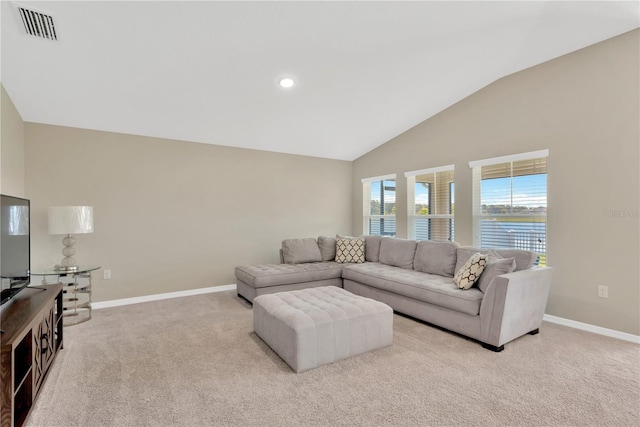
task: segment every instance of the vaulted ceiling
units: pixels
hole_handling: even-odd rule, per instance
[[[23,6],[53,15],[57,42],[28,35],[14,3],[2,1],[1,81],[25,121],[347,160],[351,161],[499,78],[634,29],[640,25],[639,2],[579,2],[545,1],[521,2],[203,2],[92,2],[18,2]],[[278,78],[289,75],[297,82],[290,90],[279,87]]]

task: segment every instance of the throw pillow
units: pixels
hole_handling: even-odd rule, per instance
[[[322,262],[322,256],[315,238],[304,238],[302,239],[287,239],[282,242],[282,251],[284,264],[294,264],[312,262]]]
[[[492,250],[487,253],[487,264],[477,283],[477,287],[484,293],[485,293],[490,283],[492,282],[493,278],[499,275],[513,272],[516,268],[516,261],[514,257],[508,258],[503,258],[500,254],[493,250]]]
[[[349,239],[365,239],[365,260],[371,262],[379,262],[380,243],[381,245],[382,236],[374,235],[366,235],[357,237],[349,236],[336,235],[336,238]]]
[[[472,256],[456,274],[453,281],[458,285],[458,288],[467,290],[473,286],[483,272],[487,262],[487,255],[485,254],[477,253]]]
[[[516,267],[515,271],[518,271],[530,268],[534,263],[538,256],[536,253],[530,251],[515,249],[496,249],[495,252],[504,258],[508,258],[515,257]],[[488,249],[483,249],[471,247],[460,247],[457,251],[457,258],[455,272],[459,271],[463,264],[474,254],[478,252],[481,253],[488,253]]]
[[[338,238],[336,242],[336,252],[335,261],[338,263],[365,263],[365,242],[364,238],[352,238],[348,239],[342,238]]]

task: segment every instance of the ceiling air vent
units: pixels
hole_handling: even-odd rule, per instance
[[[47,14],[42,12],[26,8],[16,4],[15,6],[25,30],[27,34],[37,37],[54,41],[57,40],[56,28],[55,28],[53,16]]]

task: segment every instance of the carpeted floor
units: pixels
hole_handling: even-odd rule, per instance
[[[505,346],[502,354],[485,350],[477,343],[402,316],[394,315],[394,345],[300,374],[296,374],[252,332],[252,308],[231,291],[93,311],[92,321],[65,329],[64,349],[59,353],[27,424],[31,426],[330,426],[521,425],[640,426],[640,346],[545,322],[539,335],[523,337]]]

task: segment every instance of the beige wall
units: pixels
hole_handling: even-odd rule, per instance
[[[351,229],[351,162],[315,158],[46,125],[25,123],[27,173],[26,190],[32,204],[32,267],[51,266],[61,260],[62,236],[47,235],[47,207],[57,205],[94,205],[95,233],[76,236],[77,261],[81,264],[97,264],[112,271],[112,280],[104,280],[102,270],[95,275],[93,300],[100,301],[235,283],[234,270],[235,265],[277,262],[281,239],[296,237],[316,237],[321,234],[349,233]]]
[[[463,244],[472,244],[471,179],[470,161],[548,148],[550,152],[548,176],[548,263],[556,269],[547,310],[548,314],[633,334],[640,335],[639,202],[640,185],[639,164],[640,118],[639,97],[639,31],[637,30],[501,79],[360,158],[354,162],[353,195],[353,233],[362,231],[362,191],[361,178],[394,173],[398,174],[397,193],[398,236],[406,236],[406,183],[403,172],[455,163],[456,207],[456,240]],[[609,286],[609,299],[597,298],[597,285]],[[622,212],[623,217],[606,215],[608,211]]]
[[[24,147],[24,124],[21,117],[9,96],[2,85],[0,85],[1,99],[0,110],[0,193],[20,197],[24,197],[25,193],[25,170]]]

